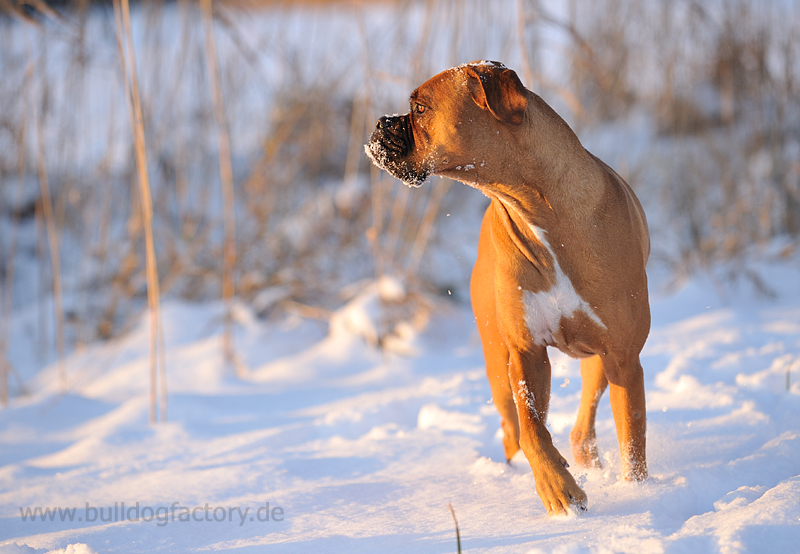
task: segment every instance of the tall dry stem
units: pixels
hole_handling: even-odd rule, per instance
[[[236,265],[236,240],[235,197],[230,148],[230,141],[221,83],[213,25],[213,12],[211,0],[199,0],[203,17],[205,36],[206,62],[217,129],[217,136],[221,185],[222,189],[224,229],[223,274],[222,295],[225,308],[223,339],[223,353],[226,361],[233,366],[240,378],[244,373],[244,369],[236,360],[233,343],[231,308],[235,292],[234,274]]]
[[[139,183],[146,252],[146,273],[150,323],[149,335],[150,365],[150,424],[156,423],[157,410],[156,403],[157,396],[158,347],[161,323],[159,285],[152,227],[152,199],[148,175],[144,130],[130,20],[130,12],[128,0],[114,0],[114,9],[116,21],[119,52],[134,141],[134,151]],[[161,418],[163,422],[166,417],[166,369],[164,361],[165,353],[160,355],[162,376],[161,399]]]
[[[45,160],[45,155],[43,122],[44,116],[42,110],[37,112],[37,163],[39,178],[41,198],[41,203],[49,246],[53,284],[54,306],[56,326],[56,337],[58,361],[59,387],[61,392],[65,393],[67,389],[67,382],[65,366],[65,349],[63,300],[61,276],[61,267],[58,232],[55,222]],[[42,77],[42,92],[45,87],[43,75]]]
[[[449,511],[450,511],[454,521],[456,533],[457,543],[457,554],[461,554],[462,551],[461,546],[460,535],[460,531],[459,527],[452,504],[452,503],[448,504]]]

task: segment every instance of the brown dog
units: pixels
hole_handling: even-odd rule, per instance
[[[492,200],[483,220],[471,287],[472,304],[483,346],[494,403],[501,414],[506,459],[510,459],[521,447],[532,468],[539,496],[550,514],[564,514],[573,507],[586,510],[586,495],[571,476],[545,425],[549,402],[551,375],[547,346],[556,347],[571,356],[581,358],[582,396],[576,423],[570,435],[575,462],[584,467],[601,467],[595,440],[595,415],[599,399],[608,385],[621,453],[623,478],[637,481],[647,477],[645,450],[646,417],[643,371],[638,357],[649,333],[650,317],[645,267],[649,253],[649,235],[642,207],[629,186],[611,168],[585,150],[572,130],[539,96],[525,89],[515,73],[499,63],[480,61],[444,71],[423,84],[410,96],[410,114],[381,118],[365,150],[376,164],[410,185],[419,186],[431,174],[443,175],[477,188]]]

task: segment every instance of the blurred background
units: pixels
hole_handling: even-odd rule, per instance
[[[489,201],[475,190],[436,177],[419,189],[410,189],[371,166],[362,149],[379,115],[406,112],[408,94],[427,78],[451,66],[479,59],[501,60],[569,122],[588,149],[614,167],[634,187],[647,212],[652,233],[651,286],[665,291],[698,272],[711,272],[721,286],[744,278],[769,295],[757,272],[760,262],[779,260],[795,265],[800,225],[800,2],[793,0],[491,0],[300,1],[236,0],[207,2],[146,0],[129,5],[131,49],[126,48],[125,19],[110,1],[0,0],[0,362],[9,378],[10,395],[19,394],[30,372],[71,350],[124,333],[148,306],[146,237],[150,232],[161,297],[210,302],[233,297],[267,319],[288,313],[324,320],[363,284],[388,274],[418,290],[468,303],[468,283],[482,212]],[[144,151],[153,218],[146,213],[136,161],[137,128]],[[30,352],[9,349],[9,328],[21,324],[30,338]],[[140,98],[141,118],[136,117],[133,88]]]

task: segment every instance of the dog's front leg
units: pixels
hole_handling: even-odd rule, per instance
[[[531,345],[526,349],[514,348],[509,350],[509,379],[513,391],[520,423],[520,445],[532,468],[538,494],[549,515],[567,514],[573,508],[586,509],[587,497],[567,469],[567,462],[560,454],[553,444],[551,435],[545,426],[549,402],[551,370],[546,348],[542,346]]]

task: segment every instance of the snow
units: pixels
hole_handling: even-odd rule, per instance
[[[71,392],[60,396],[55,363],[38,374],[29,396],[15,398],[0,415],[0,553],[180,552],[234,550],[238,552],[455,552],[455,532],[447,505],[453,503],[465,552],[642,553],[794,551],[800,539],[800,300],[795,269],[764,264],[759,271],[778,296],[761,298],[745,286],[722,288],[700,277],[672,294],[653,294],[653,329],[642,356],[647,378],[649,479],[639,485],[619,480],[620,462],[610,408],[604,400],[598,414],[598,443],[604,469],[580,470],[573,462],[567,439],[579,400],[579,363],[552,351],[553,385],[549,425],[555,441],[590,500],[585,515],[548,518],[536,494],[532,475],[523,454],[505,464],[499,422],[485,377],[480,345],[468,306],[417,301],[414,309],[389,310],[410,302],[415,293],[395,277],[364,284],[333,317],[330,326],[292,316],[261,320],[246,305],[237,306],[235,345],[248,373],[240,380],[223,363],[221,352],[221,305],[168,302],[164,307],[169,393],[168,423],[148,425],[147,317],[124,338],[83,348],[66,359]],[[53,512],[51,520],[23,521],[20,508],[76,508],[72,522]],[[401,327],[405,356],[377,347],[378,335]],[[415,318],[427,306],[427,327]]]

